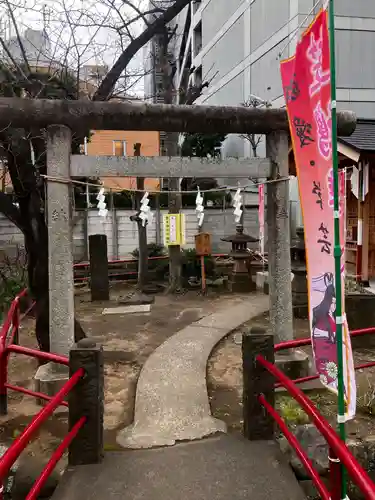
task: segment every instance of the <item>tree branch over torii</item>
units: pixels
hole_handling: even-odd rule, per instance
[[[136,79],[132,75],[131,63],[137,53],[189,4],[191,0],[165,0],[141,9],[137,0],[90,0],[84,5],[78,6],[75,0],[54,0],[53,7],[49,9],[38,0],[0,0],[0,13],[12,26],[11,33],[3,33],[0,39],[2,51],[0,55],[0,97],[20,98],[20,104],[50,102],[57,99],[64,105],[73,100],[79,105],[90,105],[94,107],[105,103],[91,103],[87,100],[77,102],[80,98],[94,96],[93,100],[105,101],[113,97],[114,88],[120,97],[126,98],[129,87],[145,71],[135,70]],[[49,351],[48,240],[48,229],[45,218],[46,208],[46,186],[44,176],[46,172],[46,123],[37,123],[30,120],[17,121],[11,118],[0,132],[0,158],[4,172],[8,171],[14,191],[13,197],[0,192],[0,211],[23,232],[28,258],[29,288],[36,302],[36,333],[40,347],[43,351]],[[80,145],[91,129],[95,129],[93,122],[87,122],[88,127],[70,120],[68,124],[73,133],[72,151],[78,153]],[[35,35],[35,23],[38,16],[43,28],[40,46],[34,37],[27,38],[25,30],[30,29]],[[112,58],[115,62],[100,84],[103,71]],[[83,334],[76,320],[75,330],[77,341]],[[84,73],[84,65],[94,68],[94,73]],[[25,24],[31,12],[33,17],[32,25]],[[55,114],[54,123],[60,119]]]
[[[93,100],[107,100],[109,99],[114,88],[121,75],[138,52],[141,49],[167,24],[173,20],[186,6],[190,4],[190,0],[174,0],[176,1],[162,13],[150,24],[148,24],[145,30],[127,46],[105,77],[99,86],[93,97]]]

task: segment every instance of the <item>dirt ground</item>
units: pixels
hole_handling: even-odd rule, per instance
[[[169,337],[181,329],[220,308],[227,298],[224,294],[212,292],[206,297],[195,291],[177,296],[158,295],[149,314],[115,315],[102,315],[103,307],[116,307],[118,299],[132,291],[131,287],[116,285],[111,289],[111,301],[107,303],[91,303],[88,290],[78,290],[76,296],[76,313],[88,336],[104,346],[105,358],[105,449],[110,450],[117,449],[116,440],[117,431],[132,423],[136,383],[141,369],[148,356]],[[242,368],[241,347],[238,343],[238,333],[250,326],[269,327],[268,313],[242,327],[222,341],[213,352],[208,365],[208,388],[213,415],[227,423],[230,432],[242,432]],[[375,432],[375,368],[357,374],[357,381],[359,386],[358,417],[348,425],[349,434],[364,435]],[[33,398],[9,392],[9,415],[0,418],[0,442],[7,445],[20,433],[40,409]],[[67,414],[65,410],[52,416],[45,424],[39,434],[40,439],[35,439],[29,446],[26,452],[46,461],[67,433]],[[9,382],[28,388],[33,388],[33,380],[37,367],[36,360],[19,355],[11,357],[9,368]],[[294,402],[283,393],[278,393],[278,404],[285,418],[292,424],[307,422],[306,416]],[[335,398],[324,391],[314,391],[310,395],[321,411],[333,422],[336,408]],[[33,318],[26,318],[21,326],[20,338],[21,346],[36,347]],[[375,351],[368,349],[355,350],[356,364],[375,360]],[[297,338],[309,337],[308,321],[296,320],[295,325],[295,334]],[[64,459],[59,467],[66,465]],[[310,348],[305,349],[311,355]]]
[[[242,412],[242,357],[239,333],[246,328],[254,326],[269,328],[269,318],[267,313],[244,325],[237,331],[225,338],[214,350],[208,364],[208,386],[211,408],[214,416],[227,422],[229,432],[240,433],[243,425]],[[348,435],[354,437],[368,436],[375,433],[375,368],[357,371],[357,417],[347,424]],[[306,392],[324,416],[335,426],[337,403],[336,397],[323,389],[317,381],[315,388]],[[285,420],[292,425],[307,423],[309,420],[298,404],[283,391],[279,391],[276,396],[277,404]],[[368,362],[375,361],[375,350],[361,348],[354,351],[355,365],[362,364]],[[309,337],[309,326],[307,320],[295,320],[294,324],[295,332],[295,338],[304,338]],[[305,352],[312,356],[311,348],[305,347]]]
[[[182,295],[175,296],[157,295],[150,313],[144,314],[118,315],[102,315],[104,307],[116,307],[120,298],[125,296],[133,290],[130,286],[115,284],[111,290],[111,302],[91,304],[89,290],[82,289],[76,292],[76,314],[88,336],[103,345],[105,361],[105,414],[104,421],[106,450],[117,449],[115,438],[118,430],[132,423],[133,415],[136,383],[141,369],[148,356],[169,337],[179,330],[218,309],[226,297],[212,291],[205,297],[196,291],[190,291]],[[23,430],[40,408],[33,398],[9,391],[9,402],[8,415],[0,418],[0,443],[7,444]],[[40,438],[33,441],[28,448],[28,453],[47,459],[67,432],[67,412],[63,409],[50,418],[40,432]],[[17,355],[11,357],[9,368],[9,383],[33,389],[33,380],[37,367],[36,361],[28,357]],[[26,318],[22,323],[20,335],[20,343],[25,346],[36,347],[34,332],[34,319]]]

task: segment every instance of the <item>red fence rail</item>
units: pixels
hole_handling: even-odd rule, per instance
[[[318,378],[314,376],[292,381],[273,364],[258,354],[254,361],[276,379],[276,386],[282,386],[301,406],[327,441],[330,449],[331,492],[324,483],[304,450],[284,421],[264,394],[258,394],[257,398],[259,403],[276,423],[300,459],[314,483],[323,500],[341,500],[340,484],[341,464],[345,466],[352,481],[359,487],[366,499],[375,500],[375,485],[330,425],[319,412],[310,399],[295,384]],[[4,498],[4,488],[3,483],[11,468],[15,462],[45,421],[49,418],[59,405],[68,406],[65,398],[77,385],[86,373],[81,367],[76,371],[55,396],[51,397],[45,394],[9,384],[7,380],[8,363],[10,354],[20,354],[46,361],[50,361],[67,366],[69,362],[67,357],[23,347],[18,345],[20,319],[20,299],[28,293],[25,289],[13,301],[0,331],[0,412],[4,414],[7,410],[7,391],[12,390],[48,401],[46,406],[40,411],[7,451],[0,459],[0,500]],[[56,465],[86,422],[86,416],[81,416],[56,450],[27,496],[25,500],[35,500]],[[308,345],[312,342],[308,338],[275,345],[274,352]],[[375,333],[375,327],[350,332],[353,337]],[[358,366],[357,369],[375,366],[375,361]]]
[[[299,347],[307,346],[311,345],[311,337],[307,338],[295,340],[283,342],[275,345],[275,352],[279,352],[281,351]],[[371,334],[375,334],[375,326],[370,328],[360,329],[351,331],[350,334],[351,337],[356,337],[363,336]]]
[[[367,500],[375,500],[375,485],[365,471],[354,457],[335,431],[328,422],[319,412],[312,402],[296,385],[318,379],[317,375],[294,380],[290,379],[272,363],[268,362],[263,356],[258,355],[255,361],[274,377],[277,382],[274,387],[283,387],[300,405],[326,440],[330,450],[330,468],[331,484],[330,491],[320,477],[306,453],[283,419],[269,402],[263,394],[258,396],[259,402],[276,423],[298,456],[311,478],[323,500],[341,500],[341,463],[345,466],[349,476],[353,482],[360,490]],[[287,349],[311,345],[311,338],[282,342],[274,346],[274,351],[279,352]],[[351,337],[375,334],[375,327],[351,331]],[[356,366],[356,370],[374,367],[375,361]]]
[[[58,406],[68,406],[65,398],[74,388],[84,376],[85,372],[82,368],[78,369],[59,391],[55,396],[51,397],[45,394],[8,383],[8,362],[11,354],[20,354],[36,358],[40,360],[52,362],[68,366],[70,361],[67,357],[41,351],[17,345],[19,338],[19,328],[21,319],[20,310],[20,299],[28,294],[26,289],[13,300],[0,332],[0,414],[7,414],[7,391],[11,390],[48,401],[42,410],[36,414],[30,423],[8,449],[0,459],[0,500],[4,500],[4,482],[11,468],[16,461],[43,424],[53,413]],[[35,500],[57,464],[86,421],[86,417],[82,417],[76,423],[53,454],[50,460],[28,494],[25,500]],[[30,308],[23,317],[29,312]]]
[[[346,467],[349,475],[353,481],[360,489],[367,499],[375,500],[375,485],[371,480],[365,471],[350,452],[346,445],[341,440],[337,434],[331,426],[318,411],[310,399],[282,372],[273,364],[269,362],[261,356],[257,356],[256,360],[270,373],[273,375],[288,392],[301,406],[327,441],[328,444],[342,464]],[[259,397],[260,402],[269,412],[269,408],[265,402],[264,396]],[[329,493],[327,489],[327,500],[332,497],[335,500],[334,492]],[[316,478],[312,477],[317,487],[322,488],[323,484],[316,483]],[[275,422],[282,420],[279,414]],[[301,447],[298,452],[301,453]],[[287,440],[289,435],[286,435]]]
[[[138,259],[136,258],[130,257],[128,258],[116,260],[110,260],[109,259],[108,264],[114,265],[117,264],[124,264],[128,263],[130,264],[134,263],[138,263]],[[168,255],[162,255],[160,256],[152,256],[148,257],[148,261],[166,260],[170,259]],[[89,268],[91,263],[87,262],[79,262],[81,263],[77,263],[72,266],[76,269],[83,268]],[[228,257],[228,254],[214,253],[216,254],[212,254],[212,257],[217,258],[224,257]]]
[[[109,270],[109,278],[125,278],[126,275],[130,280],[137,276],[138,272],[137,270],[129,270],[128,268],[114,267]],[[85,276],[75,276],[74,280],[76,283],[88,281],[89,280],[90,266],[90,262],[80,262],[73,265],[74,270],[85,272]],[[133,257],[121,259],[115,260],[109,260],[108,263],[109,266],[127,265],[138,264],[138,259]],[[168,255],[163,255],[159,256],[152,256],[147,258],[149,263],[157,261],[165,261],[169,259]],[[211,256],[216,259],[228,257],[228,254],[216,253]],[[115,273],[116,269],[120,272]]]
[[[275,345],[275,352],[279,352],[284,350],[311,345],[311,338],[305,338],[291,341],[283,342]],[[352,338],[371,334],[375,334],[375,327],[370,327],[372,328],[360,329],[351,331],[350,335]],[[294,379],[293,382],[298,385],[320,379],[319,378],[319,375],[310,375],[312,376],[303,377],[298,379]],[[366,363],[355,366],[356,371],[370,368],[375,367],[375,361]],[[281,383],[276,383],[275,387],[280,387]]]

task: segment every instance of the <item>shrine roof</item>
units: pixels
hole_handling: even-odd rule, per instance
[[[367,119],[358,119],[356,128],[352,135],[348,137],[339,137],[340,142],[349,146],[355,149],[360,152],[375,152],[375,120]]]

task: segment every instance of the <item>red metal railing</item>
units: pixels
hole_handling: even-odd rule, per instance
[[[309,398],[282,372],[273,364],[269,362],[261,356],[259,354],[256,359],[267,371],[273,375],[288,392],[301,406],[314,423],[317,428],[326,439],[329,446],[333,451],[338,459],[346,468],[351,479],[360,489],[366,499],[375,500],[375,485],[330,425],[318,411]],[[291,433],[288,428],[285,436],[298,453],[303,459],[304,464],[310,466],[306,469],[311,475],[312,479],[319,490],[323,492],[323,499],[341,500],[336,487],[340,485],[332,484],[333,490],[330,493],[320,479],[316,482],[317,471],[311,470],[312,465],[299,443],[296,447],[296,441],[291,437]],[[270,406],[262,395],[258,398],[260,402],[278,424],[282,426],[281,430],[285,432],[286,425],[279,414]],[[339,462],[333,461],[331,456],[331,468],[339,467]]]
[[[275,345],[274,350],[278,352],[292,348],[307,346],[311,345],[311,338],[305,338],[296,340],[283,342]],[[352,338],[371,334],[375,334],[375,327],[370,327],[372,328],[360,329],[351,331],[350,334]],[[301,384],[313,381],[319,379],[319,375],[314,375],[292,380],[296,384]],[[373,361],[356,366],[355,370],[365,369],[375,367],[375,362]],[[276,383],[275,387],[279,387],[281,383]]]
[[[129,258],[117,260],[112,260],[108,261],[108,264],[117,264],[134,263],[138,263],[138,258],[134,258]],[[149,262],[150,261],[161,260],[168,260],[170,256],[166,255],[161,255],[163,256],[154,256],[148,257]],[[90,262],[83,262],[75,264],[74,263],[74,268],[86,268],[90,266]],[[228,254],[224,254],[216,253],[218,254],[213,254],[212,257],[217,258],[224,257],[228,257]]]
[[[12,390],[44,400],[48,402],[41,411],[35,415],[31,422],[0,459],[0,500],[4,499],[4,481],[13,465],[43,424],[52,414],[58,406],[68,406],[65,398],[84,376],[84,370],[80,369],[69,379],[55,396],[51,397],[45,394],[11,384],[7,382],[8,363],[11,353],[26,355],[40,360],[53,362],[66,366],[70,365],[67,357],[20,346],[14,342],[18,342],[20,321],[21,320],[19,303],[21,298],[28,293],[25,289],[13,301],[0,332],[0,414],[7,414],[7,391]],[[42,488],[58,462],[61,458],[86,421],[86,417],[82,417],[73,427],[53,454],[51,458],[27,496],[26,500],[36,500]]]
[[[323,500],[341,500],[341,463],[345,466],[349,476],[365,496],[366,499],[375,500],[375,485],[331,426],[319,412],[312,402],[296,385],[318,379],[317,375],[294,380],[290,379],[273,364],[269,362],[263,357],[259,355],[256,359],[266,370],[274,376],[277,381],[275,387],[284,387],[287,391],[301,406],[327,441],[330,451],[330,491],[320,477],[304,449],[290,430],[282,418],[263,395],[259,395],[259,401],[278,426],[296,453],[307,472],[310,476]],[[279,352],[287,349],[311,345],[311,338],[283,342],[275,346],[275,351]],[[351,332],[351,338],[375,333],[375,328],[367,328]],[[356,366],[356,370],[374,367],[375,361]]]
[[[314,376],[292,381],[274,365],[260,356],[255,359],[278,381],[277,385],[284,387],[306,412],[326,440],[330,448],[330,456],[331,492],[326,486],[315,469],[311,461],[296,438],[289,429],[282,418],[262,394],[258,400],[269,414],[275,421],[297,454],[313,481],[323,500],[340,500],[340,476],[341,472],[340,463],[345,466],[351,478],[368,500],[375,500],[375,485],[330,425],[321,415],[308,397],[295,384],[318,378]],[[67,406],[65,398],[81,379],[84,375],[84,370],[80,369],[72,376],[54,397],[24,388],[9,384],[7,380],[8,359],[11,353],[22,354],[46,361],[50,361],[68,366],[69,362],[66,357],[19,346],[15,342],[19,337],[20,314],[19,301],[28,292],[25,290],[16,297],[11,306],[0,332],[0,409],[2,413],[6,412],[7,390],[12,390],[46,400],[47,404],[33,419],[29,425],[0,459],[0,500],[3,500],[3,489],[2,484],[10,469],[44,422],[49,418],[59,405]],[[35,500],[56,465],[80,430],[86,422],[86,417],[81,417],[55,451],[44,469],[27,496],[25,500]],[[311,339],[303,339],[275,345],[275,351],[281,351],[287,349],[310,345]],[[351,336],[357,336],[375,333],[375,327],[352,332]],[[375,362],[370,362],[357,367],[357,369],[375,366]]]
[[[8,383],[8,366],[9,358],[11,353],[16,353],[36,358],[43,361],[53,362],[68,366],[69,362],[66,357],[29,348],[17,345],[18,341],[21,317],[20,312],[20,300],[28,294],[26,288],[13,300],[0,332],[0,414],[7,414],[7,391],[11,390],[19,392],[43,399],[48,400],[48,395],[42,395],[38,392],[16,386]],[[32,309],[33,304],[22,317],[23,318]]]
[[[109,277],[114,278],[124,277],[126,275],[130,277],[132,276],[136,277],[138,273],[137,271],[125,269],[122,269],[120,273],[115,274],[112,272],[110,272]],[[108,265],[129,264],[137,264],[138,260],[137,258],[125,258],[127,259],[113,260],[108,261]],[[81,262],[73,265],[74,269],[81,269],[89,271],[90,262]],[[157,261],[168,260],[168,255],[164,255],[160,256],[148,257],[148,261]],[[89,280],[89,276],[76,276],[74,279],[75,282],[81,282]],[[212,258],[217,258],[228,257],[228,254],[222,254],[218,253],[216,254],[212,254]],[[119,268],[113,268],[113,271],[119,270]]]
[[[77,435],[80,429],[82,428],[86,421],[86,417],[81,417],[81,419],[75,424],[70,432],[64,439],[61,444],[60,444],[35,483],[26,498],[26,500],[33,500],[37,498],[43,486],[53,471],[58,462],[62,457],[64,453],[74,439]]]
[[[260,403],[264,406],[266,410],[275,421],[282,432],[296,453],[301,462],[310,476],[323,500],[330,500],[331,496],[326,486],[313,466],[311,461],[293,433],[289,429],[284,421],[271,404],[268,403],[262,394],[259,398]]]

